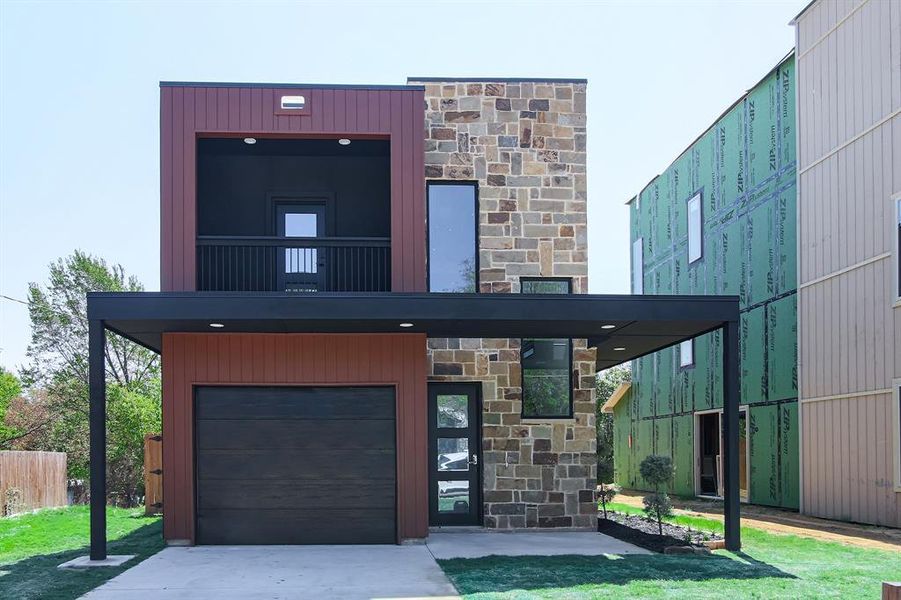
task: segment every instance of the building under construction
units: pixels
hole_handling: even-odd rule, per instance
[[[738,295],[741,302],[741,349],[740,486],[743,499],[756,504],[798,508],[799,450],[797,339],[796,140],[794,54],[790,54],[730,108],[630,203],[632,293],[665,295],[692,294]],[[722,351],[719,331],[633,361],[633,384],[622,386],[604,408],[615,413],[615,482],[632,489],[647,489],[639,474],[639,463],[649,454],[670,455],[677,471],[670,491],[678,495],[722,496]]]

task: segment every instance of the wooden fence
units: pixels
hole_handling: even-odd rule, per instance
[[[0,516],[6,516],[39,508],[64,506],[68,505],[67,490],[67,454],[62,452],[26,451],[0,451]]]
[[[149,515],[162,513],[162,438],[160,434],[145,434],[144,441],[144,472],[145,494],[145,514]]]

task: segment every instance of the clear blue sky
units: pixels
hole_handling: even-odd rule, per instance
[[[628,292],[628,213],[623,203],[663,169],[734,100],[764,75],[793,46],[794,34],[788,23],[808,0],[725,2],[422,2],[145,2],[23,2],[0,0],[0,293],[24,300],[28,281],[45,281],[48,263],[79,248],[121,264],[154,291],[159,285],[158,81],[163,80],[404,84],[407,76],[499,76],[588,77],[588,149],[590,292]],[[12,369],[22,364],[30,334],[26,307],[0,298],[0,364]]]

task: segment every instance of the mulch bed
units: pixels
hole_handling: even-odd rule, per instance
[[[694,547],[703,547],[706,541],[723,539],[721,536],[707,532],[703,532],[680,525],[663,522],[663,536],[659,535],[657,522],[641,516],[616,513],[608,510],[608,518],[604,520],[603,513],[598,514],[598,531],[605,534],[654,552],[663,553],[666,548],[675,546]]]

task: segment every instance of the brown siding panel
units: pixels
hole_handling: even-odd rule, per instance
[[[193,291],[195,286],[196,186],[196,139],[202,135],[255,136],[337,137],[353,134],[391,138],[392,291],[425,291],[425,216],[423,155],[424,119],[423,114],[424,92],[416,89],[390,90],[346,89],[209,88],[208,87],[161,87],[161,290],[166,291]],[[307,115],[275,115],[277,98],[286,93],[302,93],[309,98],[310,110]]]
[[[397,516],[399,540],[426,537],[428,524],[426,453],[427,444],[426,402],[426,338],[423,334],[360,335],[259,334],[165,334],[163,340],[163,400],[164,538],[194,541],[193,422],[193,386],[198,385],[237,384],[242,385],[395,385],[397,400]]]

